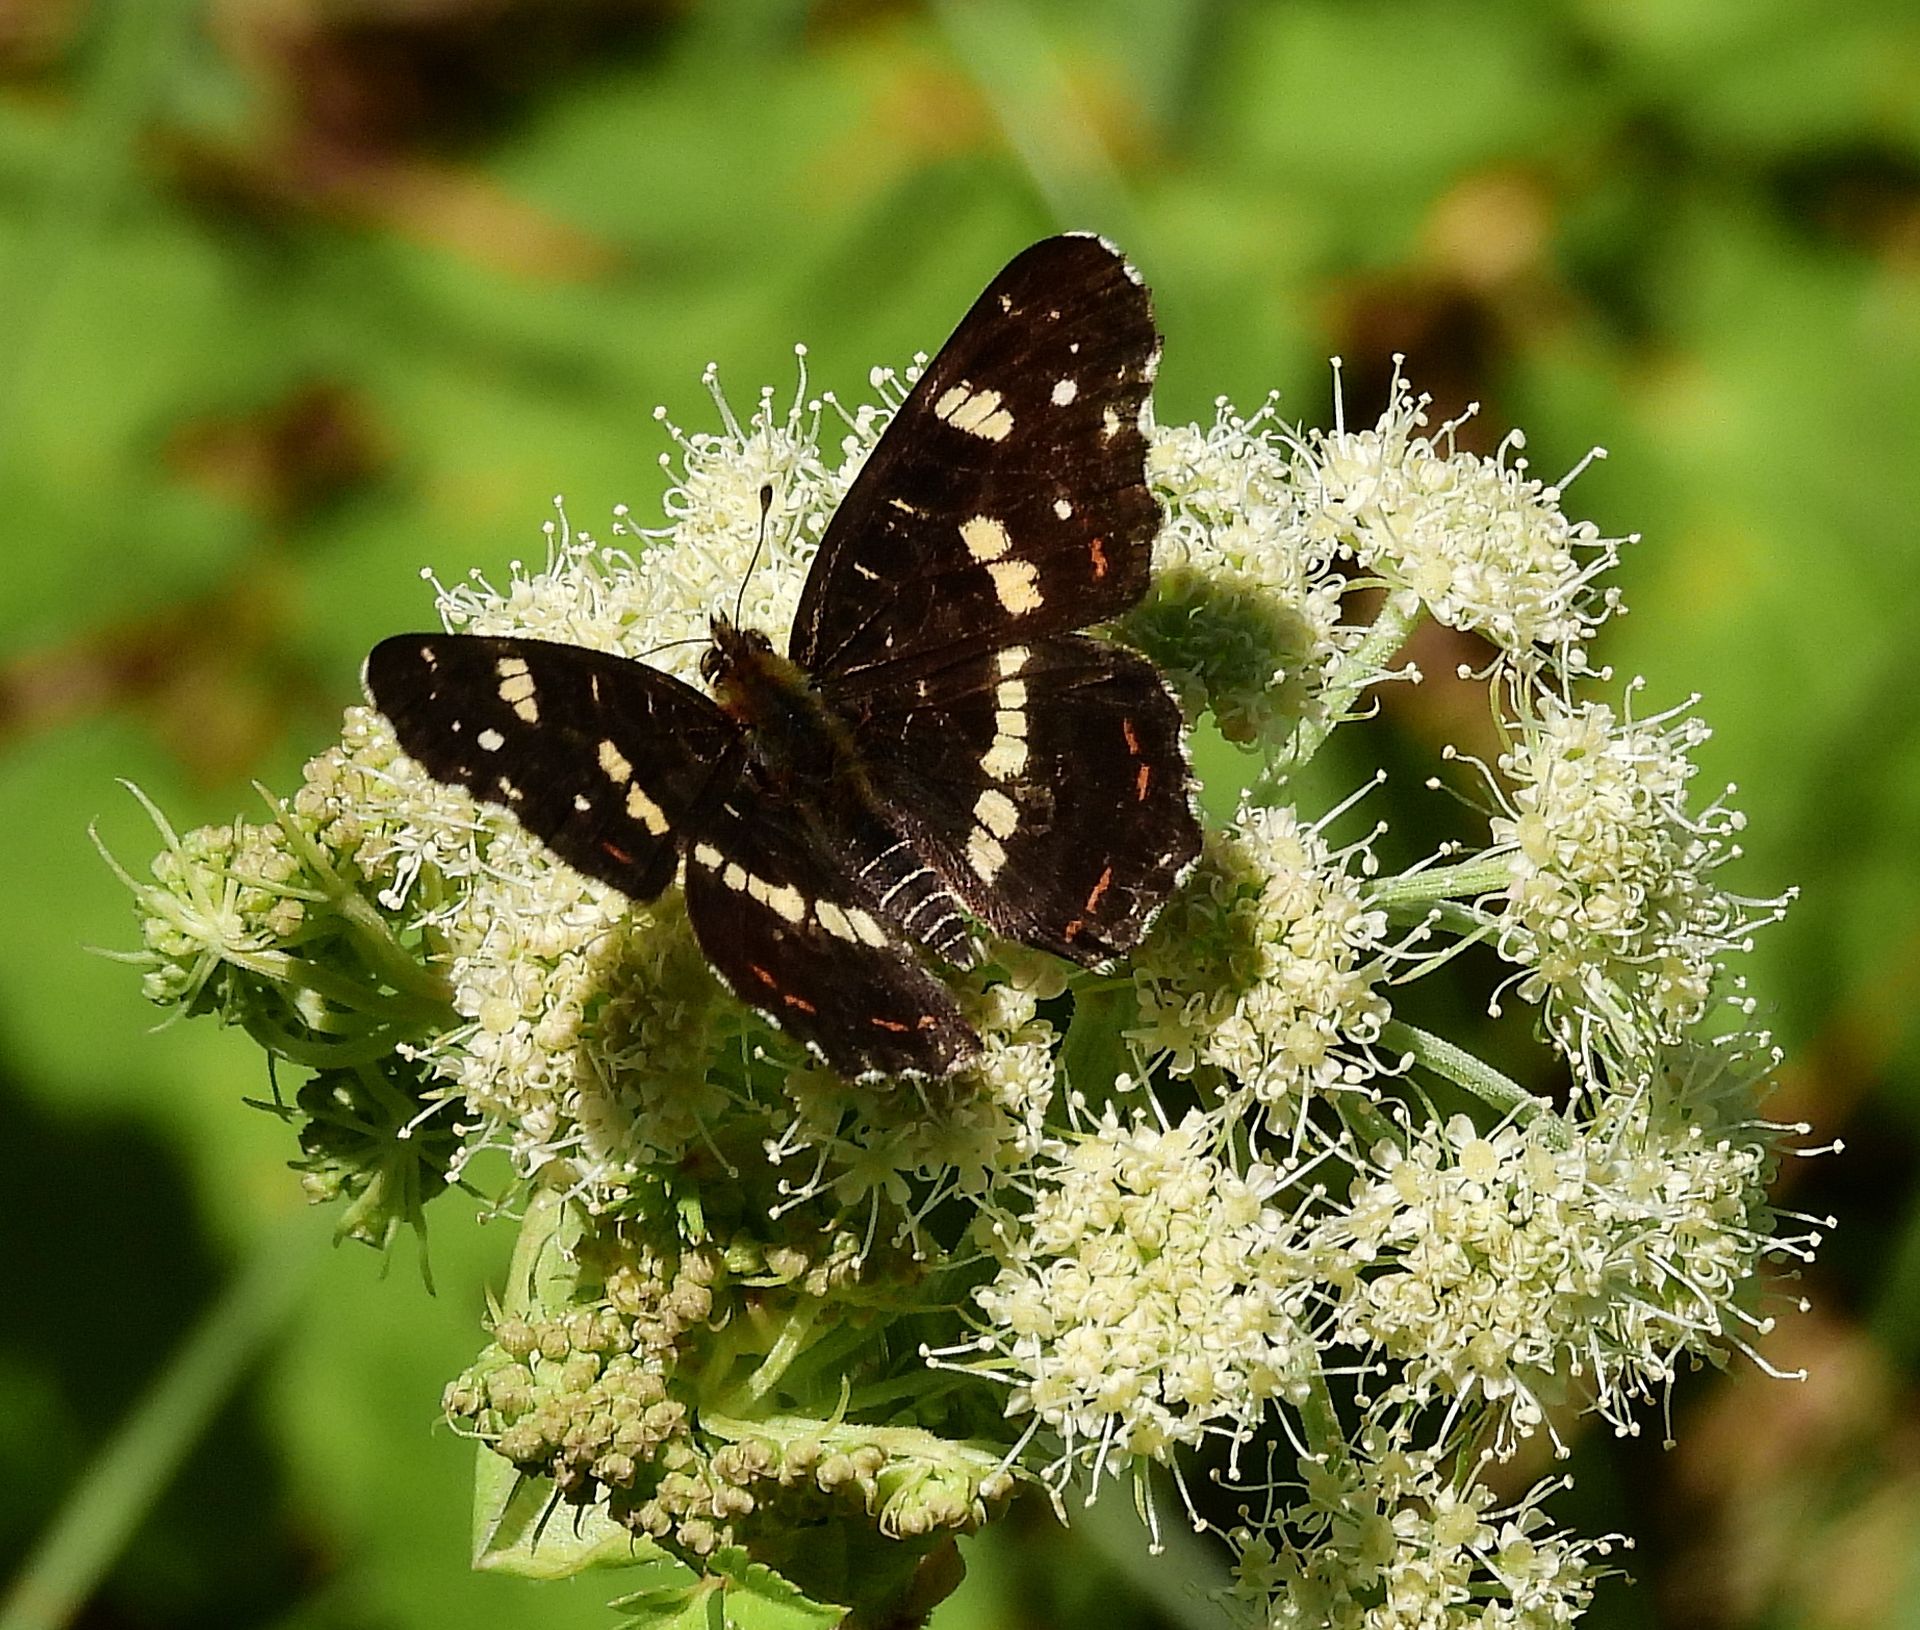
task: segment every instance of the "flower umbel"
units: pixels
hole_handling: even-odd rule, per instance
[[[1141,1023],[1133,1033],[1148,1054],[1165,1053],[1172,1074],[1185,1077],[1208,1065],[1252,1100],[1252,1110],[1268,1130],[1296,1134],[1316,1096],[1363,1086],[1382,1066],[1373,1049],[1390,1010],[1378,988],[1388,970],[1387,914],[1368,905],[1363,878],[1373,865],[1364,843],[1337,852],[1291,809],[1246,806],[1233,827],[1219,835],[1134,962]]]
[[[1579,1618],[1610,1545],[1550,1526],[1544,1485],[1504,1505],[1482,1474],[1585,1409],[1630,1432],[1683,1365],[1749,1354],[1771,1323],[1768,1264],[1810,1254],[1819,1225],[1782,1220],[1766,1190],[1797,1129],[1759,1118],[1776,1055],[1730,962],[1785,905],[1724,890],[1742,819],[1722,801],[1688,804],[1703,726],[1689,709],[1639,718],[1588,654],[1620,599],[1608,577],[1619,552],[1514,454],[1470,454],[1399,380],[1374,426],[1311,431],[1223,405],[1209,426],[1152,426],[1146,475],[1165,512],[1152,587],[1111,632],[1149,653],[1181,696],[1211,806],[1204,851],[1131,959],[1086,969],[984,935],[979,967],[940,970],[981,1051],[951,1077],[844,1080],[721,984],[699,948],[676,886],[642,904],[573,871],[504,812],[430,778],[366,706],[263,818],[174,834],[137,882],[146,995],[162,1007],[237,1023],[301,1080],[274,1108],[295,1126],[308,1193],[342,1204],[342,1233],[386,1248],[442,1191],[483,1179],[521,1231],[513,1278],[482,1353],[446,1390],[445,1412],[536,1511],[476,1536],[484,1564],[555,1575],[616,1555],[681,1566],[689,1593],[750,1574],[817,1608],[883,1620],[937,1590],[945,1547],[995,1516],[1021,1483],[1061,1494],[1171,1472],[1197,1524],[1232,1532],[1225,1615],[1243,1624],[1372,1630],[1564,1626]],[[672,437],[660,525],[617,514],[618,548],[554,523],[539,564],[436,590],[448,630],[564,641],[647,661],[691,684],[716,612],[784,642],[829,520],[918,375],[917,364],[852,411],[800,389],[739,419],[714,384],[717,426]],[[1487,688],[1508,744],[1486,775],[1484,829],[1435,847],[1416,788],[1361,764],[1380,732],[1321,757],[1333,733],[1368,714],[1409,633],[1427,616],[1488,642]],[[1508,960],[1523,1005],[1493,1016],[1546,1036],[1523,1081],[1406,1016],[1460,1010],[1405,987],[1458,973],[1478,945]],[[1236,1520],[1189,1473],[1208,1461],[1232,1483],[1267,1468]],[[997,426],[983,392],[951,411]],[[1374,828],[1340,838],[1363,799]]]
[[[1095,1467],[1170,1459],[1175,1446],[1196,1444],[1209,1434],[1248,1438],[1274,1401],[1303,1386],[1312,1367],[1313,1339],[1303,1325],[1313,1288],[1293,1217],[1266,1203],[1277,1177],[1259,1165],[1240,1176],[1214,1155],[1220,1125],[1196,1109],[1172,1129],[1120,1118],[1112,1105],[1098,1125],[1040,1151],[1031,1209],[992,1228],[998,1275],[974,1294],[988,1321],[979,1345],[995,1354],[974,1368],[1015,1384],[1007,1411],[1032,1415],[1060,1445],[1059,1473],[1078,1461]]]

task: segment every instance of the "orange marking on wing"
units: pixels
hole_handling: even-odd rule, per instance
[[[1139,767],[1136,780],[1136,801],[1142,801],[1146,799],[1151,778],[1151,767],[1143,761]]]
[[[1104,538],[1096,537],[1090,541],[1089,547],[1096,581],[1105,577],[1109,569],[1109,562],[1104,547]]]
[[[1140,752],[1140,746],[1136,731],[1130,718],[1123,716],[1122,725],[1124,738],[1130,755],[1138,757]]]
[[[787,1006],[808,1014],[813,1014],[817,1012],[816,1005],[797,995],[790,993],[784,993],[782,999]]]
[[[1110,866],[1105,868],[1082,908],[1090,915],[1094,913],[1100,900],[1110,885],[1113,873]]]
[[[869,1021],[875,1026],[894,1033],[905,1033],[911,1028],[904,1024],[878,1017],[874,1017]]]
[[[768,970],[756,964],[749,964],[750,970],[760,981],[770,987],[776,987],[778,982]]]
[[[1085,926],[1084,919],[1076,918],[1069,921],[1063,931],[1063,938],[1069,941],[1074,940]]]
[[[627,865],[633,864],[633,856],[614,842],[610,840],[603,840],[600,845],[603,851],[620,864]]]
[[[938,1020],[934,1015],[922,1015],[917,1021],[918,1029],[927,1030],[937,1028]]]

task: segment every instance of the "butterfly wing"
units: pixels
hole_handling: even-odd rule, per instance
[[[688,851],[685,887],[689,918],[705,955],[739,997],[818,1050],[832,1068],[848,1076],[909,1071],[942,1076],[977,1054],[978,1042],[946,987],[922,967],[874,888],[862,882],[861,859],[878,859],[842,842],[828,842],[800,804],[780,797],[753,766],[737,787],[703,818]]]
[[[1160,344],[1146,289],[1116,250],[1093,236],[1046,239],[1018,255],[990,284],[906,398],[831,520],[798,607],[789,652],[823,690],[845,694],[883,687],[893,669],[953,650],[1034,640],[1111,618],[1137,601],[1145,590],[1159,511],[1145,481],[1146,441],[1140,426]]]
[[[587,648],[539,640],[414,633],[385,639],[369,655],[362,679],[373,703],[392,723],[401,747],[438,780],[465,787],[479,799],[504,807],[569,865],[637,900],[652,900],[671,882],[688,825],[738,781],[746,751],[742,731],[707,698],[679,680],[639,662]]]
[[[1132,948],[1200,847],[1177,708],[1145,659],[1104,642],[1072,636],[961,658],[865,711],[855,730],[870,781],[884,803],[977,914],[1000,934],[1090,964]]]

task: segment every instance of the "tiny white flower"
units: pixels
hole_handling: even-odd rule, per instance
[[[1073,1465],[1167,1460],[1175,1447],[1211,1435],[1244,1436],[1305,1374],[1314,1346],[1301,1320],[1312,1290],[1295,1242],[1294,1219],[1265,1202],[1273,1178],[1259,1169],[1240,1177],[1215,1152],[1216,1126],[1197,1110],[1172,1129],[1141,1120],[1123,1122],[1112,1108],[1082,1135],[1049,1143],[1036,1164],[1034,1204],[1026,1217],[1004,1221],[994,1236],[1000,1272],[975,1294],[989,1321],[985,1342],[996,1356],[973,1367],[1014,1384],[1009,1412],[1034,1415],[1062,1442],[1061,1476]]]
[[[1565,1483],[1545,1481],[1503,1509],[1491,1488],[1458,1477],[1445,1453],[1411,1446],[1402,1423],[1364,1428],[1350,1453],[1344,1448],[1328,1462],[1303,1462],[1299,1482],[1278,1481],[1266,1488],[1266,1511],[1229,1536],[1235,1551],[1234,1582],[1224,1602],[1238,1622],[1266,1630],[1552,1630],[1573,1624],[1584,1611],[1614,1540],[1582,1541],[1548,1527],[1542,1502]]]
[[[1155,574],[1146,600],[1125,618],[1124,631],[1153,658],[1193,711],[1204,705],[1228,739],[1242,743],[1277,740],[1299,720],[1315,713],[1318,687],[1358,633],[1339,624],[1345,587],[1335,543],[1309,524],[1305,494],[1297,482],[1292,437],[1275,419],[1271,400],[1244,418],[1222,401],[1212,426],[1154,427],[1149,457],[1148,479],[1166,509],[1155,546]]]
[[[1326,537],[1347,542],[1359,564],[1420,601],[1441,624],[1482,635],[1508,656],[1530,659],[1540,647],[1568,671],[1586,671],[1585,644],[1618,604],[1618,589],[1596,581],[1617,563],[1621,540],[1603,538],[1592,523],[1570,521],[1560,508],[1564,482],[1549,486],[1527,473],[1525,460],[1506,456],[1525,443],[1515,431],[1491,459],[1460,450],[1453,444],[1458,420],[1426,434],[1428,398],[1413,396],[1396,369],[1391,400],[1374,428],[1311,433],[1299,441],[1300,483],[1308,492],[1313,525]]]
[[[1492,841],[1509,855],[1512,880],[1500,905],[1498,948],[1528,970],[1517,986],[1522,998],[1544,1004],[1549,1025],[1574,1052],[1581,1021],[1622,1016],[1668,1045],[1705,1015],[1727,956],[1746,947],[1753,929],[1780,916],[1785,900],[1754,901],[1729,894],[1716,884],[1712,873],[1739,853],[1735,839],[1745,819],[1718,800],[1696,813],[1687,808],[1694,752],[1711,734],[1701,721],[1677,712],[1645,720],[1622,717],[1600,702],[1569,703],[1549,693],[1522,694],[1511,743],[1499,760],[1500,779],[1488,778],[1500,803],[1491,823]]]
[[[1765,1195],[1775,1162],[1772,1130],[1753,1118],[1753,1070],[1766,1064],[1729,1049],[1678,1050],[1654,1072],[1584,1098],[1594,1119],[1577,1125],[1546,1114],[1484,1135],[1464,1116],[1415,1131],[1404,1150],[1390,1142],[1379,1149],[1345,1207],[1322,1220],[1318,1236],[1345,1340],[1381,1351],[1399,1364],[1410,1397],[1438,1396],[1492,1406],[1502,1453],[1547,1421],[1547,1406],[1566,1397],[1587,1401],[1622,1431],[1632,1429],[1632,1408],[1671,1380],[1682,1357],[1719,1359],[1762,1323],[1751,1311],[1761,1261],[1772,1254],[1799,1254],[1803,1241],[1774,1238]]]
[[[1158,920],[1134,967],[1141,1022],[1133,1035],[1151,1053],[1165,1052],[1175,1074],[1190,1074],[1202,1064],[1222,1070],[1251,1097],[1270,1130],[1292,1133],[1316,1094],[1361,1085],[1380,1068],[1371,1051],[1391,1010],[1376,987],[1387,959],[1385,914],[1368,906],[1360,875],[1370,866],[1363,844],[1336,851],[1291,809],[1247,807],[1228,831],[1210,840],[1202,860]]]

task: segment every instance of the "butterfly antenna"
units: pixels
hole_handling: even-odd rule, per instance
[[[739,587],[732,622],[737,628],[741,618],[746,588],[763,550],[766,539],[767,522],[775,490],[770,482],[760,488],[760,517],[759,532],[754,552]]]
[[[660,643],[637,654],[634,659],[643,661],[667,649],[688,645],[705,645],[710,643],[710,636],[703,635],[677,639]]]

